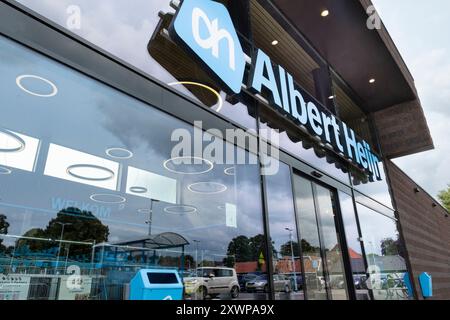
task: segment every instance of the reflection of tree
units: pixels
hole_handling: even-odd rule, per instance
[[[108,226],[103,225],[101,221],[90,212],[81,210],[77,208],[69,208],[61,210],[58,214],[56,218],[52,219],[44,230],[37,228],[27,231],[23,237],[31,237],[47,239],[59,240],[61,236],[61,224],[65,225],[64,231],[62,239],[68,241],[89,242],[93,242],[97,243],[106,242],[109,234],[109,230]],[[24,239],[19,239],[16,244],[17,248],[27,245],[31,251],[41,251],[60,245],[52,241],[47,241]],[[79,244],[73,244],[63,243],[63,247],[70,248],[70,256],[86,254],[90,253],[92,248],[90,246]]]
[[[291,248],[291,240],[280,246],[280,255],[283,256],[290,256],[292,255]],[[298,242],[294,241],[292,241],[292,249],[294,253],[294,256],[299,256],[299,246]]]
[[[400,240],[399,241],[399,237],[397,234],[397,240],[393,240],[392,238],[386,238],[382,240],[381,241],[381,252],[383,256],[392,256],[399,255],[404,258],[404,253],[403,246]]]
[[[6,220],[7,218],[5,215],[1,214],[0,215],[0,234],[7,234],[8,232],[9,224]],[[2,252],[6,251],[6,247],[2,244],[3,242],[3,238],[0,237],[0,252]]]
[[[304,239],[301,239],[301,245],[302,251],[304,254],[307,253],[313,253],[320,252],[320,247],[316,247],[312,246],[309,242]],[[294,251],[295,253],[295,248]]]
[[[228,257],[224,259],[225,265],[232,267],[235,262],[243,262],[258,261],[262,252],[264,258],[266,254],[265,238],[264,235],[259,234],[255,236],[250,238],[243,235],[237,237],[230,241],[227,252]],[[274,255],[276,252],[272,243],[271,248]]]

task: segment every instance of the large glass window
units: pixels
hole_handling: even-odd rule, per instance
[[[338,230],[335,220],[336,211],[335,200],[331,191],[316,184],[300,176],[295,175],[294,180],[298,224],[300,229],[302,254],[305,267],[305,285],[307,298],[320,300],[327,299],[332,299],[339,300],[348,298],[347,287]]]
[[[352,182],[356,190],[357,190],[369,197],[373,199],[390,208],[393,208],[392,201],[389,189],[389,187],[386,175],[384,168],[384,165],[381,161],[378,165],[380,171],[382,180],[378,181],[374,181],[372,182],[367,179],[363,181],[356,177],[352,177]]]
[[[343,258],[341,246],[339,238],[339,230],[336,225],[337,213],[335,205],[336,203],[334,195],[330,190],[318,185],[314,185],[315,190],[319,224],[322,238],[322,245],[324,249],[324,257],[326,260],[326,266],[328,273],[329,289],[330,287],[331,298],[335,300],[343,300],[348,298],[347,293],[347,286],[345,278],[345,272],[343,262]]]
[[[359,234],[353,200],[351,196],[343,192],[339,192],[339,198],[347,245],[353,279],[353,284],[356,291],[356,298],[359,300],[367,300],[370,298],[368,290],[366,269],[363,254],[360,234]]]
[[[17,0],[22,4],[75,33],[81,37],[166,84],[176,90],[192,98],[203,105],[249,129],[256,129],[255,111],[252,105],[235,99],[227,99],[227,94],[222,90],[220,85],[206,73],[203,67],[184,50],[173,42],[167,35],[168,30],[176,11],[172,8],[170,0],[135,0],[131,7],[128,0],[118,0],[114,1],[106,0],[74,0],[69,2],[22,0]],[[241,42],[244,49],[249,47],[245,38],[241,37]]]
[[[405,253],[397,230],[396,221],[373,210],[358,203],[357,208],[368,266],[369,279],[368,286],[372,291],[374,299],[379,300],[396,300],[407,299],[408,295],[404,280],[407,270],[405,262]]]
[[[317,222],[312,185],[311,182],[298,176],[294,176],[294,181],[296,205],[298,212],[297,216],[301,239],[302,258],[304,262],[305,285],[308,299],[313,300],[323,300],[327,299],[325,276],[321,252],[321,247]]]
[[[2,100],[0,107],[0,220],[2,224],[0,238],[0,273],[5,274],[0,291],[0,299],[128,299],[134,289],[131,281],[141,269],[175,269],[182,279],[187,298],[214,298],[227,299],[238,296],[240,283],[236,274],[251,272],[265,275],[266,248],[264,242],[258,165],[223,165],[207,156],[199,159],[177,159],[172,156],[172,149],[176,143],[170,140],[174,130],[181,130],[185,134],[192,134],[193,128],[189,125],[5,38],[0,38],[0,93]],[[253,299],[256,293],[241,292],[238,298]],[[231,146],[231,150],[237,153],[237,147]]]
[[[292,185],[290,169],[286,164],[280,163],[279,172],[275,175],[266,176],[267,202],[269,214],[269,221],[270,237],[273,247],[272,251],[274,268],[274,287],[276,294],[276,299],[304,299],[303,290],[304,283],[302,273],[302,265],[300,257],[300,248],[298,239],[298,235],[295,217],[294,201],[292,191]]]

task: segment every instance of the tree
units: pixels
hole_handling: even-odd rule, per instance
[[[438,197],[443,206],[450,212],[450,185],[448,185],[447,189],[439,192]]]
[[[61,236],[62,226],[61,224],[65,224],[64,231],[62,239],[67,241],[90,242],[100,243],[108,241],[109,231],[108,226],[103,225],[101,221],[90,212],[81,210],[77,208],[67,208],[60,211],[55,218],[50,221],[45,229],[34,228],[26,232],[24,236],[43,239],[42,241],[38,240],[34,240],[22,239],[17,241],[16,246],[21,247],[27,245],[31,251],[40,251],[59,246],[59,242],[55,241],[45,241],[48,239],[59,240]],[[70,255],[73,256],[77,255],[90,254],[92,247],[82,244],[76,244],[62,243],[63,248],[69,249]]]
[[[399,235],[397,235],[397,239],[395,240],[391,238],[386,238],[381,241],[381,252],[383,256],[389,256],[398,255],[404,258],[405,256],[404,248],[402,243],[399,238]]]
[[[241,235],[231,240],[228,246],[227,256],[224,260],[224,264],[229,267],[231,267],[237,262],[242,262],[259,261],[262,252],[263,257],[266,258],[266,251],[265,238],[263,234],[258,234],[253,237],[249,238],[247,236]],[[271,251],[275,256],[276,252],[272,242],[271,244]]]
[[[280,252],[281,256],[290,256],[292,255],[291,248],[291,240],[280,246]],[[294,256],[298,256],[300,255],[299,246],[298,242],[292,241],[292,246],[294,254]]]

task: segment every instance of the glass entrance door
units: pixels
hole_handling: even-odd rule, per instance
[[[347,287],[339,233],[337,225],[337,204],[335,194],[330,190],[299,175],[294,175],[294,185],[298,224],[300,230],[302,254],[304,267],[305,281],[305,292],[307,299],[316,300],[323,300],[327,299],[340,300],[348,299],[348,291]]]

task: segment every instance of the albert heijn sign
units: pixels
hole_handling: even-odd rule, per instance
[[[302,90],[296,85],[292,76],[281,66],[273,64],[269,56],[259,49],[253,55],[251,68],[247,77],[249,83],[243,84],[254,93],[265,97],[274,108],[308,131],[311,135],[319,138],[323,143],[331,146],[335,152],[350,160],[362,169],[366,171],[371,179],[382,180],[379,165],[379,160],[367,142],[357,137],[352,129],[338,119],[325,108],[311,100],[306,100]],[[224,5],[212,0],[184,0],[179,8],[170,28],[170,36],[203,63],[202,64],[227,90],[236,94],[241,92],[246,67],[246,57],[228,11]]]

